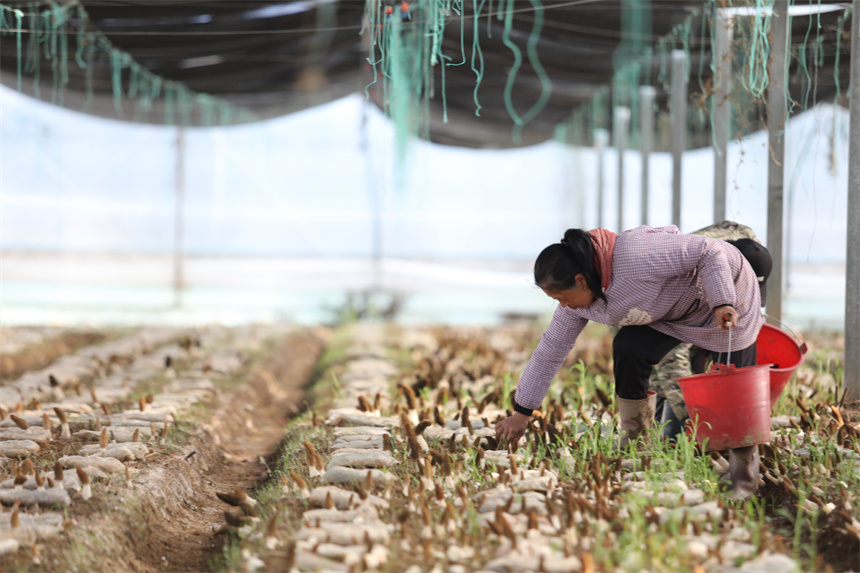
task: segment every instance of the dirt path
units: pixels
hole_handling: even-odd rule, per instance
[[[261,365],[250,369],[239,387],[219,393],[207,406],[206,423],[184,425],[188,434],[175,446],[149,455],[141,470],[129,483],[109,486],[97,500],[73,505],[69,517],[74,521],[66,529],[66,540],[43,552],[35,564],[39,570],[152,572],[156,571],[195,572],[211,570],[213,561],[219,555],[225,539],[219,532],[225,525],[225,510],[238,515],[238,510],[217,498],[215,492],[232,492],[237,486],[250,491],[267,477],[266,459],[274,454],[283,439],[283,428],[288,419],[299,411],[305,389],[323,346],[321,339],[307,332],[299,332],[285,338]]]

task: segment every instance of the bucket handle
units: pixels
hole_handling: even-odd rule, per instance
[[[776,318],[765,313],[762,315],[767,318],[776,322],[791,333],[798,343],[799,350],[803,356],[805,355],[808,349],[807,344],[801,340],[801,338],[787,325],[783,322]]]
[[[727,326],[728,332],[728,343],[727,354],[726,367],[731,364],[732,333],[732,323],[730,322],[730,318],[728,314],[724,314],[722,318]],[[717,358],[718,362],[721,358],[722,352],[719,352]]]

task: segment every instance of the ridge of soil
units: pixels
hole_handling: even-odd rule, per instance
[[[148,456],[144,466],[128,482],[96,485],[93,498],[87,502],[78,501],[70,507],[65,539],[42,549],[40,554],[30,555],[32,565],[18,561],[23,570],[54,571],[99,571],[147,573],[158,571],[195,572],[211,570],[225,542],[225,511],[237,516],[242,512],[217,498],[215,492],[232,493],[236,487],[251,490],[268,477],[267,460],[277,452],[283,440],[285,423],[301,411],[304,394],[324,345],[321,339],[305,330],[286,336],[261,364],[246,371],[242,384],[231,390],[219,392],[208,404],[209,423],[178,423],[183,434],[176,446],[159,447]],[[21,550],[18,560],[29,557]]]
[[[28,371],[44,369],[60,357],[69,354],[89,345],[100,343],[110,337],[108,333],[96,331],[78,330],[61,333],[38,344],[10,353],[0,354],[0,381],[12,380],[18,378]]]

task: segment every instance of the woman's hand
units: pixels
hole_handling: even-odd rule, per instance
[[[724,305],[714,309],[715,320],[718,327],[725,330],[736,327],[738,323],[739,316],[736,310],[730,305]]]
[[[496,439],[499,443],[503,443],[503,440],[510,444],[512,451],[516,449],[518,444],[518,440],[522,437],[528,427],[529,417],[515,411],[511,416],[497,423],[495,427],[496,431]]]

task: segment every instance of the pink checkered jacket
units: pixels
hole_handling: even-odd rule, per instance
[[[616,326],[647,324],[656,330],[708,350],[726,352],[728,345],[728,333],[716,326],[712,309],[725,304],[733,305],[739,315],[738,324],[732,333],[732,351],[741,350],[754,343],[763,321],[760,309],[760,293],[756,276],[746,259],[736,248],[721,240],[695,235],[684,235],[674,226],[655,228],[643,226],[618,234],[613,255],[611,283],[605,291],[606,301],[598,299],[588,308],[572,309],[559,306],[520,379],[516,392],[516,404],[528,409],[539,408],[554,377],[558,372],[579,335],[589,320]]]

